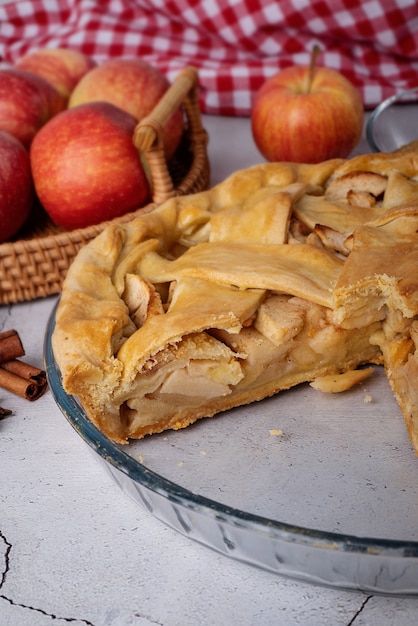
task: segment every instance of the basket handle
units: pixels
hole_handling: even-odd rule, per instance
[[[162,137],[163,128],[174,112],[185,100],[196,97],[198,74],[197,69],[191,66],[181,71],[152,111],[138,123],[134,131],[133,142],[137,149],[143,152],[149,168],[152,185],[152,194],[154,203],[160,203],[170,197],[176,195],[172,179],[168,170]],[[190,107],[185,106],[186,115]]]

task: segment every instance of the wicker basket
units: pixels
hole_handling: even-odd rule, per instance
[[[197,192],[208,188],[210,172],[207,150],[208,135],[202,125],[197,96],[197,70],[189,66],[181,72],[152,112],[137,125],[133,139],[136,146],[142,150],[147,162],[152,186],[152,202],[144,207],[116,219],[112,223],[125,222],[143,212],[149,212],[169,197]],[[71,231],[65,231],[52,223],[42,208],[38,205],[33,211],[18,240],[0,244],[0,304],[23,302],[59,293],[68,268],[80,248],[100,233],[109,222]],[[185,129],[179,148],[170,163],[166,162],[161,136],[162,128],[179,105],[183,107],[185,118]]]

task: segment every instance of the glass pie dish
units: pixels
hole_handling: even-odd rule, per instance
[[[76,398],[65,393],[51,344],[55,320],[55,310],[49,322],[45,338],[45,365],[51,392],[60,410],[78,434],[90,447],[108,474],[143,509],[184,535],[229,557],[293,579],[339,588],[394,595],[418,596],[418,460],[409,441],[400,411],[391,393],[383,370],[378,366],[372,378],[343,394],[322,394],[306,384],[263,401],[229,411],[209,419],[203,419],[186,429],[149,436],[124,446],[116,444],[103,435],[88,418]]]
[[[391,152],[418,138],[418,87],[413,89],[403,91],[388,98],[375,108],[368,120],[366,126],[366,135],[367,141],[372,151],[377,152]],[[411,124],[411,115],[410,111],[415,111],[415,124]]]

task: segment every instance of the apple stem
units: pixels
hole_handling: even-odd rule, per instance
[[[319,45],[315,44],[313,48],[311,53],[309,69],[308,74],[308,78],[306,92],[308,93],[311,91],[314,74],[314,73],[316,66],[316,62],[320,49]]]

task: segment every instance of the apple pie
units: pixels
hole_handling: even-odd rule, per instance
[[[230,408],[257,401],[304,382],[323,392],[340,392],[370,376],[374,365],[382,365],[404,416],[411,441],[418,452],[418,145],[413,143],[396,152],[364,155],[348,159],[335,159],[317,164],[264,163],[235,173],[210,190],[165,201],[153,211],[124,224],[113,223],[80,251],[68,271],[57,311],[52,343],[66,393],[77,396],[88,416],[106,436],[120,443],[169,429],[179,429]]]

